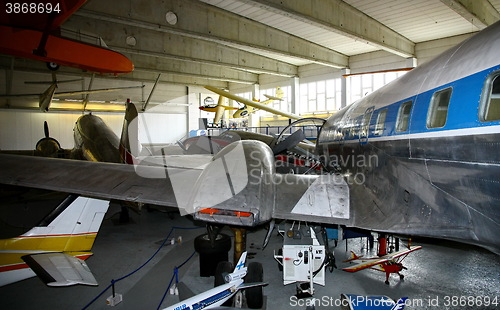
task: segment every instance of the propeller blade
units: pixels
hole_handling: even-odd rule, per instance
[[[49,132],[48,124],[47,121],[44,121],[44,129],[45,137],[48,138],[50,137]]]

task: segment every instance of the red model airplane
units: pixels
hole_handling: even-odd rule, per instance
[[[117,74],[130,72],[134,69],[132,62],[122,54],[102,47],[68,39],[59,36],[61,24],[65,21],[87,1],[85,0],[42,0],[35,3],[4,3],[0,11],[0,53],[26,58],[34,59],[50,63],[78,68],[92,72]]]
[[[352,272],[356,272],[368,268],[384,272],[386,273],[386,279],[385,283],[389,285],[389,278],[391,273],[397,273],[402,280],[405,276],[399,273],[404,269],[407,269],[401,262],[406,258],[408,254],[414,251],[418,250],[422,248],[421,246],[412,246],[407,249],[399,251],[394,253],[385,255],[381,257],[377,257],[362,259],[361,260],[362,256],[357,256],[353,251],[351,257],[351,258],[343,262],[356,262],[357,264],[347,268],[343,268],[344,271]]]

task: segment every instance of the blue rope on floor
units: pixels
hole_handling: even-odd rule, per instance
[[[180,266],[174,268],[174,272],[171,279],[169,284],[163,295],[161,300],[157,308],[157,310],[159,310],[172,284],[174,278],[176,279],[176,283],[178,283],[178,270],[184,265],[194,256],[196,252],[194,251],[190,256],[190,257],[183,262]]]
[[[100,297],[110,288],[114,286],[114,284],[132,275],[141,269],[149,263],[158,253],[165,244],[174,230],[178,229],[183,230],[199,229],[205,227],[175,227],[174,225],[171,229],[166,238],[155,252],[146,262],[136,269],[128,274],[119,278],[116,280],[113,279],[109,285],[91,301],[81,309],[83,310],[87,309],[91,305]],[[178,267],[176,267],[177,269],[181,267],[186,263],[194,256],[195,252],[184,262]],[[173,279],[174,280],[175,272],[171,280],[168,288],[163,297],[159,307],[163,301],[165,297],[166,293],[170,287]]]

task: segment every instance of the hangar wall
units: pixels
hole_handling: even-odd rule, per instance
[[[48,121],[50,136],[58,140],[62,148],[73,148],[74,144],[73,133],[73,128],[76,121],[82,114],[81,112],[60,112],[56,111],[48,113],[43,113],[39,111],[9,110],[0,110],[0,150],[31,150],[35,148],[37,141],[44,137],[44,129],[43,125],[44,121]],[[114,132],[120,132],[123,124],[123,113],[106,113],[94,113],[102,118]]]
[[[30,150],[34,149],[37,141],[44,137],[43,122],[48,121],[50,136],[58,140],[62,148],[74,148],[73,128],[76,121],[82,114],[81,112],[61,112],[55,111],[48,113],[44,113],[36,111],[10,110],[0,110],[0,150]],[[146,113],[139,113],[139,138],[141,143],[152,144],[172,143],[185,136],[187,125],[187,114]],[[123,124],[123,112],[99,112],[93,114],[101,117],[104,121],[115,133],[119,138]]]
[[[189,130],[197,129],[200,115],[199,107],[202,94],[209,93],[205,89],[199,86],[184,86],[172,84],[164,84],[156,90],[152,100],[158,105],[140,119],[146,124],[140,134],[141,143],[171,143],[185,136]],[[37,141],[43,137],[43,121],[48,120],[51,136],[57,139],[65,149],[73,147],[73,125],[82,112],[62,112],[52,111],[48,113],[42,113],[38,111],[12,110],[0,110],[0,149],[33,149]],[[287,86],[292,87],[291,104],[298,105],[301,99],[297,89],[297,84],[339,78],[343,75],[343,70],[317,65],[308,65],[299,67],[299,78],[288,78],[279,76],[259,75],[259,85],[229,83],[229,90],[234,93],[256,92],[259,97],[259,90],[266,90],[281,86]],[[381,51],[349,57],[349,61],[351,73],[369,72],[404,68],[409,66],[409,60]],[[415,49],[419,65],[431,59],[436,55],[470,37],[469,34],[444,39],[417,43]],[[121,133],[123,113],[106,113],[102,112],[94,114],[101,116],[117,135]],[[150,89],[144,89],[143,100],[147,97]],[[264,112],[257,112],[253,119],[263,116]],[[299,106],[295,106],[296,113],[304,110]],[[277,125],[284,121],[276,120]],[[0,87],[6,85],[0,82]],[[258,123],[252,120],[251,124]]]

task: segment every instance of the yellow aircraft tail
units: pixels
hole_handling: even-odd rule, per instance
[[[349,262],[359,259],[363,257],[363,255],[359,256],[354,253],[356,252],[351,251],[351,255],[350,258],[342,262]]]
[[[24,234],[14,238],[0,240],[0,286],[19,281],[37,275],[49,286],[67,286],[77,284],[97,285],[98,284],[83,260],[92,255],[91,250],[101,224],[109,205],[109,201],[87,198],[74,195],[70,195],[44,219],[41,223]]]

